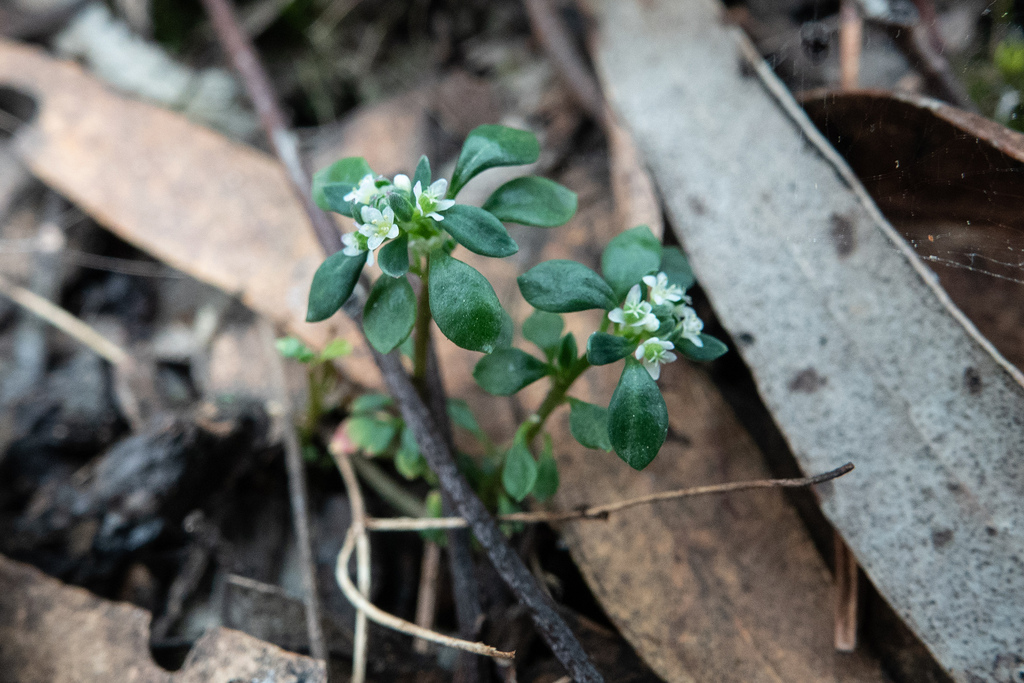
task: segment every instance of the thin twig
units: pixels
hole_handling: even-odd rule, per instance
[[[436,599],[441,555],[440,548],[435,542],[425,542],[422,558],[420,579],[418,590],[415,621],[418,626],[428,629],[433,627],[436,611]],[[413,650],[421,654],[428,654],[428,642],[418,638],[413,644]]]
[[[229,0],[202,0],[219,40],[235,69],[240,75],[247,92],[256,109],[263,128],[275,152],[285,169],[294,193],[309,216],[315,233],[329,255],[342,248],[340,234],[333,220],[313,202],[311,194],[311,176],[303,163],[296,138],[289,129],[272,85],[249,38],[243,31]]]
[[[16,284],[4,276],[0,274],[0,292],[24,308],[75,339],[114,365],[126,367],[132,362],[128,352],[106,338],[89,325],[66,310],[29,290]]]
[[[310,652],[314,658],[327,662],[329,655],[322,626],[309,521],[307,487],[300,443],[296,429],[285,381],[283,363],[275,348],[273,331],[267,320],[261,319],[259,324],[261,337],[270,359],[271,382],[277,407],[280,413],[277,417],[281,427],[293,524],[301,565],[307,631],[310,644]]]
[[[388,628],[449,647],[493,658],[510,660],[514,658],[515,652],[505,652],[482,643],[476,643],[448,637],[399,618],[376,607],[367,598],[352,582],[348,572],[348,566],[359,536],[365,536],[365,510],[355,474],[348,456],[340,450],[334,453],[334,457],[345,484],[352,508],[352,521],[339,554],[336,569],[336,576],[339,586],[349,601],[372,621]]]
[[[835,530],[834,535],[835,565],[835,582],[836,586],[835,603],[834,648],[841,652],[852,652],[856,649],[859,618],[858,564],[854,555],[839,533]]]
[[[755,489],[808,487],[835,479],[855,469],[853,463],[848,463],[832,471],[807,478],[759,480],[710,485],[657,493],[630,499],[563,512],[523,512],[501,515],[496,518],[501,522],[534,523],[553,523],[573,521],[606,519],[610,514],[637,506],[677,499]],[[459,517],[439,518],[367,518],[366,528],[373,531],[418,531],[438,529],[461,528],[467,526],[466,520]]]
[[[357,555],[357,580],[359,585],[355,592],[362,596],[368,596],[370,589],[370,550],[367,535],[365,531],[365,505],[357,479],[348,454],[341,449],[329,449],[342,477],[350,503],[351,515],[350,527],[346,536],[345,545],[352,539]],[[357,611],[353,646],[352,683],[364,683],[366,675],[368,638],[367,629],[367,611],[357,602],[349,598]],[[343,581],[351,583],[347,571],[352,548],[346,556],[344,548],[339,555],[336,568],[336,578],[343,591],[349,596]]]
[[[840,41],[840,87],[844,90],[852,90],[858,88],[860,66],[863,38],[863,20],[858,10],[855,0],[841,0],[840,9],[839,35]]]

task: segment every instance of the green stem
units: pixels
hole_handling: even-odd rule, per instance
[[[386,502],[397,511],[407,516],[418,517],[426,516],[426,507],[420,499],[408,491],[374,463],[361,456],[357,455],[349,459],[352,465],[364,482],[372,489]]]
[[[425,386],[427,370],[427,361],[429,346],[431,316],[429,302],[429,260],[424,266],[421,278],[422,286],[417,307],[417,314],[414,331],[413,381],[418,390],[423,393]]]
[[[541,431],[546,421],[555,408],[565,401],[567,391],[583,372],[591,366],[587,358],[584,354],[572,365],[564,375],[554,378],[549,392],[536,412],[527,419],[529,426],[525,432],[525,442],[530,445]]]

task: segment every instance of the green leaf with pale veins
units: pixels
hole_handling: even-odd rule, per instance
[[[429,298],[431,313],[441,332],[455,344],[465,349],[490,353],[500,347],[508,346],[511,341],[512,327],[511,318],[503,309],[492,287],[485,277],[473,268],[441,251],[434,251],[429,258]]]
[[[482,208],[494,214],[501,221],[539,227],[553,227],[562,225],[572,218],[577,208],[577,195],[563,186],[549,179],[535,176],[526,176],[509,181],[497,189],[484,204]]]
[[[607,408],[585,402],[574,398],[570,398],[570,430],[572,435],[579,443],[587,448],[606,451],[611,451],[612,447],[609,437],[609,412]]]
[[[480,208],[467,205],[457,204],[443,212],[444,219],[438,225],[449,233],[453,238],[472,252],[486,256],[501,258],[515,254],[519,248],[509,235],[503,224],[492,214]]]
[[[506,454],[502,475],[502,483],[508,495],[518,502],[523,500],[533,489],[537,481],[538,473],[537,463],[525,445],[516,442]]]
[[[535,162],[539,157],[539,144],[533,133],[497,125],[482,125],[470,132],[463,145],[448,191],[448,198],[454,198],[468,181],[481,172],[493,167],[523,165]]]
[[[402,343],[412,331],[415,321],[417,309],[416,297],[406,277],[394,278],[385,275],[377,279],[369,295],[364,309],[363,326],[367,339],[379,353],[386,354]]]
[[[635,470],[642,470],[654,459],[667,437],[668,425],[668,413],[666,405],[658,386],[641,364],[632,357],[628,357],[618,384],[613,394],[609,407],[608,433],[610,442],[617,455]]]
[[[318,322],[326,319],[335,313],[347,302],[353,291],[367,259],[368,252],[362,252],[354,256],[348,256],[342,251],[338,251],[323,262],[314,275],[310,290],[306,320],[308,322]]]
[[[517,280],[522,295],[536,309],[557,313],[576,312],[595,308],[608,310],[614,307],[616,303],[612,290],[602,277],[582,264],[569,260],[549,260],[541,263],[519,276]]]
[[[603,252],[601,262],[602,274],[614,292],[617,301],[623,300],[632,286],[641,282],[643,276],[658,272],[662,261],[662,246],[647,226],[640,226],[621,233],[611,240]]]
[[[473,375],[478,384],[490,394],[500,396],[512,395],[531,383],[540,379],[548,374],[549,366],[542,361],[519,349],[518,348],[499,349],[479,360],[474,368]]]
[[[326,211],[333,211],[348,216],[352,215],[350,203],[342,198],[356,187],[361,179],[367,175],[374,175],[364,157],[349,157],[340,160],[314,174],[312,182],[312,193],[315,203],[322,209]]]

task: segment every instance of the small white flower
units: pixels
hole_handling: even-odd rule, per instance
[[[684,297],[684,290],[678,286],[669,284],[667,276],[664,272],[659,272],[656,276],[650,275],[644,276],[642,280],[649,288],[649,297],[651,302],[655,305],[661,305],[667,302],[675,303],[681,301]]]
[[[641,362],[654,381],[660,378],[660,366],[676,360],[676,355],[669,351],[674,348],[673,342],[663,341],[655,337],[647,340],[638,347],[633,355]]]
[[[430,185],[427,189],[423,190],[421,181],[417,181],[413,189],[415,201],[415,212],[420,215],[428,217],[441,222],[444,218],[437,212],[446,210],[455,205],[454,200],[443,199],[447,191],[448,184],[446,179],[439,179]]]
[[[355,256],[365,251],[365,248],[361,247],[359,242],[359,237],[357,233],[347,233],[342,235],[342,241],[344,245],[343,254],[350,256]]]
[[[703,343],[700,338],[700,334],[703,329],[703,322],[697,315],[694,309],[684,305],[680,305],[675,308],[676,315],[680,318],[679,326],[682,336],[698,347],[702,347]]]
[[[344,200],[355,204],[370,204],[378,193],[378,189],[375,184],[375,177],[371,174],[366,174],[360,181],[357,187],[343,197]]]
[[[385,207],[382,211],[369,206],[364,206],[361,210],[361,217],[364,223],[359,228],[359,233],[365,236],[367,240],[367,249],[370,253],[367,264],[372,266],[374,262],[374,251],[386,240],[396,238],[400,233],[399,227],[395,223],[395,213],[390,207]]]
[[[393,184],[396,188],[406,192],[412,192],[412,185],[409,177],[404,174],[399,174],[394,177]]]
[[[629,327],[638,327],[650,332],[656,331],[660,326],[659,320],[652,312],[652,304],[640,300],[641,292],[639,285],[634,285],[627,295],[626,300],[622,308],[616,308],[609,312],[608,317],[612,322]]]

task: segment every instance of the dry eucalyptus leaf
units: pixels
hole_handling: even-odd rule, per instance
[[[323,324],[305,324],[306,301],[312,276],[324,256],[278,162],[271,157],[190,122],[180,115],[115,94],[73,63],[54,60],[39,49],[0,40],[0,87],[12,88],[34,98],[38,109],[32,121],[17,130],[15,149],[34,174],[67,197],[116,234],[180,270],[241,298],[247,305],[318,349],[334,338],[362,339],[354,325],[341,313]],[[358,343],[354,354],[341,361],[352,380],[374,387],[381,381],[366,347]]]
[[[1024,410],[1022,376],[951,302],[933,275],[883,217],[843,161],[815,129],[738,31],[721,23],[719,6],[709,2],[594,0],[599,29],[597,61],[609,98],[633,131],[667,202],[668,214],[719,317],[738,344],[765,401],[805,472],[824,471],[852,459],[857,471],[820,492],[824,514],[837,527],[880,592],[957,681],[1010,680],[1024,661],[1024,529],[1024,461],[1021,444]]]

